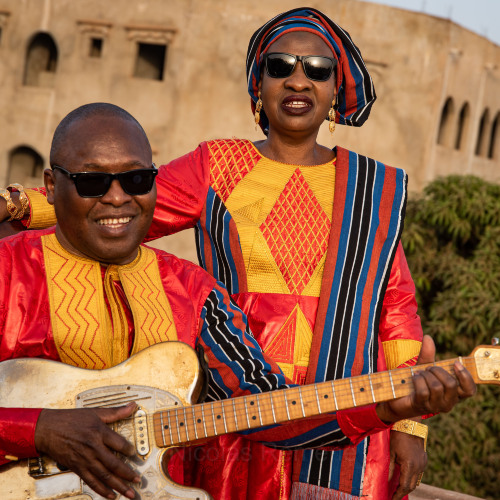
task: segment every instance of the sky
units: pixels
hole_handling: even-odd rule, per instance
[[[366,1],[393,6],[447,18],[487,38],[500,45],[500,0],[363,0]]]

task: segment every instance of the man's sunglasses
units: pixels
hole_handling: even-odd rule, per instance
[[[124,192],[132,196],[143,195],[149,193],[153,186],[158,170],[153,162],[152,168],[147,168],[132,170],[120,173],[84,172],[72,173],[60,166],[56,165],[51,166],[53,170],[59,170],[75,183],[76,190],[79,196],[86,198],[97,198],[105,195],[109,189],[114,179],[118,180]]]
[[[317,56],[313,55],[305,56],[301,56],[277,52],[275,53],[268,53],[264,55],[264,62],[267,74],[273,78],[285,78],[290,76],[294,71],[297,61],[301,61],[305,75],[308,79],[316,81],[327,81],[330,77],[337,64],[336,59],[323,56]]]

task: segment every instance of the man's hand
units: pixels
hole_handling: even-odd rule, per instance
[[[112,499],[116,496],[113,490],[129,498],[135,498],[135,492],[126,482],[140,482],[140,477],[113,452],[118,452],[126,456],[134,456],[135,447],[118,434],[105,425],[131,416],[137,408],[136,403],[130,403],[126,406],[115,408],[54,410],[44,409],[39,416],[35,432],[35,445],[38,451],[51,457],[58,463],[68,468],[80,476],[86,484],[103,497]]]
[[[424,440],[420,437],[411,435],[396,431],[391,431],[390,440],[390,454],[389,481],[391,481],[396,464],[399,466],[399,479],[397,488],[394,493],[392,500],[400,500],[416,488],[418,480],[424,472],[427,462],[427,455],[424,449]]]
[[[386,422],[395,422],[399,420],[428,414],[449,412],[460,400],[473,396],[476,391],[476,386],[472,377],[462,364],[455,362],[454,369],[456,378],[440,367],[432,366],[415,374],[413,378],[414,390],[410,395],[384,403],[378,404],[376,410],[380,419]],[[433,363],[435,359],[435,346],[431,337],[425,335],[417,364]]]

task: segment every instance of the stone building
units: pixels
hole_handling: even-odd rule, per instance
[[[254,129],[245,82],[245,57],[248,40],[255,29],[275,14],[303,3],[295,0],[124,0],[0,0],[0,186],[15,180],[26,185],[40,185],[42,169],[48,166],[49,141],[56,125],[65,114],[82,103],[107,100],[128,109],[143,124],[151,140],[156,164],[164,163],[195,148],[202,140],[232,136],[260,139],[263,135]],[[491,181],[500,181],[500,47],[449,20],[355,0],[314,0],[308,3],[326,12],[351,34],[364,56],[375,83],[378,98],[368,122],[359,130],[339,126],[331,138],[326,125],[320,133],[320,142],[333,147],[336,143],[408,170],[410,191],[417,191],[437,175],[473,173]],[[195,260],[191,234],[171,241],[169,249]]]

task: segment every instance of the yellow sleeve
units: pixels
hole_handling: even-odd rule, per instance
[[[36,189],[26,189],[25,192],[28,198],[30,206],[30,215],[25,227],[29,229],[40,229],[47,228],[56,224],[57,220],[55,214],[54,207],[47,202],[46,196]]]
[[[410,366],[414,365],[421,349],[421,342],[417,340],[407,339],[396,339],[383,342],[382,343],[387,366],[387,369],[393,369],[399,367],[404,364]]]

